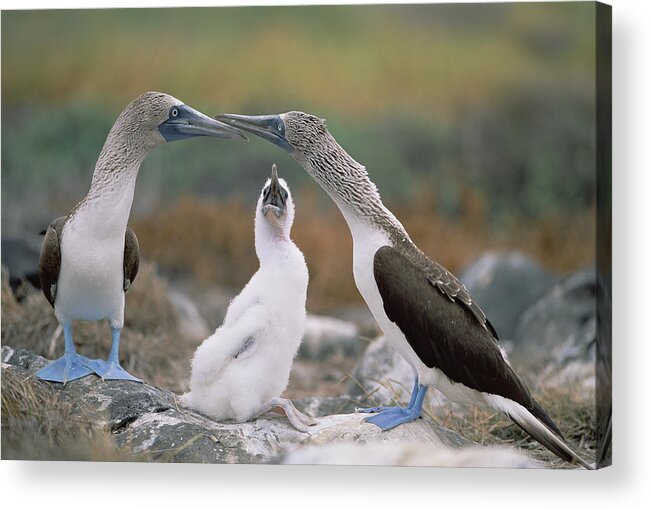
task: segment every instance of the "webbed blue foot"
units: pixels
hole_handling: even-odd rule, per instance
[[[71,329],[71,324],[62,324],[64,335],[64,355],[58,359],[54,360],[47,366],[37,372],[36,376],[42,380],[63,383],[81,378],[94,372],[90,365],[91,360],[84,356],[77,354],[72,338]]]
[[[414,420],[421,416],[423,402],[428,386],[419,384],[418,379],[416,379],[409,404],[406,408],[395,406],[381,406],[365,409],[357,409],[358,412],[367,413],[371,413],[380,412],[375,415],[366,418],[365,421],[376,425],[385,431],[400,425]]]
[[[142,380],[132,375],[121,367],[118,361],[112,361],[110,360],[107,362],[100,359],[96,359],[89,362],[94,372],[104,380],[125,380],[137,382],[142,382]]]
[[[89,366],[90,360],[86,357],[73,352],[63,354],[63,356],[55,360],[37,372],[36,376],[41,379],[47,381],[57,382],[65,384],[69,381],[78,379],[93,373],[93,369]]]
[[[142,380],[130,374],[120,366],[119,359],[119,345],[121,329],[116,327],[112,327],[112,345],[108,360],[107,362],[100,359],[91,360],[91,366],[95,373],[100,376],[103,380],[124,380],[138,382],[142,382]]]
[[[371,423],[376,425],[385,431],[414,420],[418,418],[421,414],[420,409],[395,407],[389,407],[377,414],[366,418],[365,422]]]

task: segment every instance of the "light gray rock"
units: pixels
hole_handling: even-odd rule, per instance
[[[287,444],[298,444],[310,437],[294,429],[283,416],[272,414],[251,423],[233,424],[217,423],[199,414],[180,407],[176,395],[171,392],[148,385],[123,381],[102,381],[94,374],[65,384],[47,384],[59,393],[62,400],[72,404],[74,413],[86,417],[98,427],[108,432],[120,444],[133,450],[134,459],[144,458],[157,461],[212,463],[254,463],[267,462],[279,454]],[[31,378],[34,383],[44,383],[33,377],[34,373],[49,362],[45,359],[25,350],[15,350],[3,345],[2,352],[2,371],[12,370],[26,379]]]
[[[168,296],[177,313],[178,321],[178,326],[180,334],[185,338],[197,341],[207,338],[212,332],[209,328],[208,325],[199,312],[193,301],[186,295],[178,290],[170,289],[168,292]]]
[[[206,327],[210,334],[219,326],[223,323],[227,309],[232,299],[236,296],[238,292],[233,290],[212,285],[208,287],[202,285],[198,285],[195,281],[189,278],[183,278],[169,276],[167,286],[190,300]]]
[[[341,395],[343,396],[334,396],[310,397],[297,400],[294,400],[295,407],[302,412],[314,417],[320,417],[338,414],[354,413],[357,408],[365,406],[368,402],[361,396]]]
[[[367,306],[363,305],[353,305],[333,310],[329,313],[330,315],[345,321],[352,322],[356,324],[359,330],[359,335],[368,338],[373,338],[377,336],[379,332],[379,329],[373,316]]]
[[[596,335],[596,282],[594,268],[588,268],[561,281],[522,314],[515,332],[516,341],[511,356],[523,362],[552,363],[555,370],[578,361],[588,364],[594,368]]]
[[[395,464],[403,459],[404,464],[472,465],[470,458],[476,458],[479,466],[484,466],[495,450],[496,464],[504,467],[501,449],[480,448],[457,434],[436,424],[428,416],[385,432],[364,421],[366,414],[348,413],[322,416],[328,411],[342,409],[350,412],[361,400],[350,397],[334,398],[310,398],[297,402],[297,406],[317,418],[317,424],[307,433],[299,432],[290,425],[285,416],[271,413],[247,423],[218,423],[202,415],[179,406],[177,397],[173,393],[149,385],[118,381],[103,382],[93,375],[65,384],[49,384],[64,400],[72,405],[73,411],[107,432],[121,445],[132,451],[134,460],[221,463],[260,463],[303,462],[313,458],[315,462],[328,462],[328,458],[341,458],[337,448],[334,454],[330,449],[335,443],[343,448],[352,444],[368,447],[369,458],[365,461],[384,464],[382,453],[386,453],[386,463]],[[34,372],[50,362],[25,350],[17,350],[4,346],[2,350],[2,375],[9,370],[27,383],[44,383],[34,377]],[[346,453],[349,461],[365,463],[356,452]],[[514,463],[509,466],[526,466],[528,460],[523,455],[519,464]],[[483,457],[472,452],[480,449],[486,453]],[[416,445],[421,447],[421,454],[415,454]],[[428,464],[427,450],[433,455]],[[312,449],[301,452],[308,444]],[[456,451],[462,455],[455,459]],[[325,453],[317,452],[325,447]]]
[[[542,468],[542,464],[522,454],[507,448],[470,446],[459,449],[447,447],[442,444],[432,445],[423,444],[420,440],[399,442],[385,442],[368,444],[350,443],[341,443],[325,444],[320,446],[308,445],[287,454],[279,460],[283,464],[359,465],[412,466],[463,467],[526,468]]]
[[[271,414],[251,422],[241,423],[217,423],[197,413],[181,408],[155,413],[145,413],[130,424],[128,428],[118,436],[118,441],[130,445],[136,453],[147,454],[157,461],[216,463],[268,463],[284,451],[288,444],[300,444],[309,440],[310,436],[293,428],[284,417]]]
[[[326,356],[335,353],[340,352],[346,355],[356,355],[361,349],[363,345],[358,338],[359,331],[357,325],[354,323],[331,317],[308,314],[307,316],[304,336],[298,353],[299,357],[310,359],[321,359]]]
[[[40,288],[40,283],[38,275],[38,271],[40,252],[40,243],[42,239],[38,238],[34,235],[27,238],[11,238],[3,237],[1,240],[2,264],[3,269],[6,269],[10,286],[15,291],[20,284],[25,281],[29,282],[35,287]]]
[[[501,339],[513,339],[516,326],[520,315],[540,297],[553,286],[558,279],[532,259],[518,252],[505,253],[487,252],[463,272],[461,279],[463,283],[482,308],[493,325]]]
[[[413,384],[414,375],[410,366],[395,349],[390,346],[385,336],[383,335],[370,342],[353,371],[348,391],[352,395],[370,397],[379,404],[388,404],[393,400],[401,401],[408,398]]]
[[[363,396],[377,405],[405,404],[409,401],[414,382],[414,373],[411,367],[394,348],[390,345],[385,336],[381,336],[370,343],[354,369],[348,389],[349,393],[354,396]],[[466,409],[452,403],[440,393],[431,387],[425,397],[424,408],[433,415],[440,416],[452,408],[463,413]]]

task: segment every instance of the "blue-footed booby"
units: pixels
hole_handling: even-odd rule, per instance
[[[355,283],[379,325],[390,342],[413,368],[415,381],[410,402],[406,407],[378,407],[362,410],[376,414],[366,420],[386,430],[420,417],[424,397],[429,386],[435,387],[453,402],[485,406],[505,413],[526,432],[564,460],[592,468],[568,446],[556,425],[531,395],[527,387],[510,365],[499,345],[496,332],[484,313],[460,281],[450,272],[426,256],[414,243],[399,220],[384,206],[377,188],[370,179],[364,166],[353,159],[337,142],[327,129],[324,120],[304,112],[292,111],[285,114],[254,116],[228,114],[218,115],[217,119],[263,138],[288,151],[332,198],[345,218],[353,237],[353,266]]]
[[[306,297],[308,282],[308,270],[302,253],[289,237],[294,218],[294,205],[289,188],[284,179],[279,179],[273,164],[271,178],[267,179],[257,202],[255,218],[255,249],[261,265],[238,296],[232,300],[222,325],[198,347],[193,357],[190,391],[182,396],[182,402],[187,406],[219,420],[248,421],[275,407],[282,407],[290,421],[297,429],[304,431],[316,421],[296,409],[291,401],[280,397],[287,385],[292,364],[304,333],[306,318]]]
[[[138,270],[139,250],[136,235],[127,225],[133,198],[136,180],[141,163],[155,147],[165,142],[197,136],[211,136],[228,139],[246,136],[237,129],[214,120],[184,104],[176,98],[157,92],[147,92],[134,100],[122,111],[110,131],[97,161],[89,192],[68,214],[53,221],[46,230],[39,261],[39,275],[42,289],[64,331],[65,354],[39,371],[36,376],[45,380],[65,383],[95,372],[104,379],[139,380],[121,368],[118,354],[120,335],[124,319],[125,293],[134,281]],[[72,339],[71,326],[75,320],[95,321],[108,318],[112,333],[112,347],[107,361],[91,360],[77,353]]]

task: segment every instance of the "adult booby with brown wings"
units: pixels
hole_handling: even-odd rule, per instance
[[[366,420],[386,430],[418,418],[429,386],[435,387],[453,402],[486,406],[505,413],[524,430],[559,457],[587,468],[592,468],[568,446],[558,428],[532,396],[524,383],[511,367],[498,344],[497,334],[483,312],[460,281],[446,269],[426,256],[412,241],[402,224],[383,204],[376,186],[369,178],[365,167],[353,159],[337,142],[327,129],[323,119],[301,112],[294,111],[276,115],[250,116],[226,114],[216,116],[218,120],[268,140],[289,152],[330,196],[343,214],[353,237],[354,281],[376,320],[392,344],[414,369],[415,381],[410,403],[405,407],[378,407],[365,410],[375,414]]]
[[[222,138],[246,137],[239,130],[212,119],[166,94],[155,92],[147,92],[134,99],[120,114],[110,131],[97,161],[89,192],[72,210],[67,216],[55,219],[46,230],[39,263],[39,275],[42,289],[63,329],[65,345],[64,355],[39,371],[36,376],[45,380],[65,383],[95,372],[103,378],[139,381],[120,366],[118,354],[120,335],[124,320],[125,293],[134,281],[138,270],[139,250],[136,235],[127,225],[134,194],[136,180],[142,162],[153,149],[164,142],[199,136],[212,136]],[[112,347],[107,361],[89,359],[77,353],[72,337],[71,326],[74,320],[94,321],[108,318],[112,333]]]

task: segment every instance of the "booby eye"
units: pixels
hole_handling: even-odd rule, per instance
[[[178,117],[179,113],[179,109],[177,107],[173,107],[170,111],[170,116],[171,118],[175,118]]]

